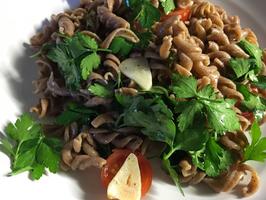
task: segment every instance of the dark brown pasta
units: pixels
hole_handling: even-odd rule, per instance
[[[233,132],[226,132],[220,137],[218,142],[226,149],[233,153],[237,159],[232,167],[216,178],[209,177],[205,172],[193,165],[192,158],[187,155],[180,158],[175,167],[182,183],[193,185],[204,182],[217,192],[229,192],[237,187],[241,187],[241,192],[243,196],[249,196],[256,192],[259,186],[259,177],[255,170],[249,166],[240,162],[243,157],[243,151],[249,142],[243,132],[250,128],[252,121],[246,117],[238,104],[246,98],[238,91],[237,86],[231,79],[232,71],[228,64],[232,58],[250,59],[250,55],[237,45],[240,40],[244,39],[258,46],[258,41],[254,32],[248,28],[241,28],[239,16],[229,16],[224,9],[205,0],[182,0],[174,1],[177,7],[183,9],[191,9],[189,20],[183,21],[180,16],[173,15],[154,23],[150,31],[152,36],[145,48],[141,49],[136,45],[142,40],[140,35],[148,30],[139,28],[138,24],[127,22],[128,14],[122,0],[82,0],[79,8],[63,12],[52,16],[49,26],[44,27],[42,31],[31,38],[31,45],[41,51],[36,63],[39,69],[39,76],[33,83],[35,87],[34,93],[39,96],[39,104],[31,108],[31,112],[35,112],[40,118],[57,116],[66,110],[66,105],[70,102],[75,102],[87,109],[93,109],[97,111],[85,124],[81,124],[80,120],[75,120],[64,126],[44,126],[47,132],[57,132],[64,137],[65,144],[61,154],[61,168],[65,170],[83,170],[91,166],[101,168],[107,161],[100,154],[102,145],[112,148],[126,148],[136,151],[147,152],[151,141],[138,127],[131,127],[118,126],[119,118],[119,109],[115,110],[118,105],[114,101],[114,94],[123,94],[131,97],[135,97],[146,92],[141,89],[136,81],[123,75],[120,65],[126,57],[133,58],[143,57],[149,65],[154,85],[166,86],[170,84],[172,72],[186,77],[193,76],[197,79],[197,89],[200,90],[210,85],[214,89],[216,97],[233,99],[237,102],[229,108],[235,112],[241,127],[239,131]],[[87,79],[81,81],[80,89],[73,91],[68,88],[56,64],[50,61],[41,47],[45,44],[58,44],[66,37],[72,37],[78,32],[87,35],[95,41],[99,47],[99,53],[100,65],[90,73]],[[113,41],[118,37],[126,43],[130,43],[134,47],[127,57],[110,51]],[[97,84],[106,86],[108,95],[96,95],[87,88]],[[247,174],[251,175],[250,183],[242,187],[239,183]],[[263,58],[262,75],[266,75],[266,50],[263,50]],[[188,99],[178,99],[174,94],[169,94],[167,98],[177,102],[188,101]],[[266,98],[266,90],[258,89],[255,94]],[[158,9],[161,1],[151,0],[152,5]],[[240,82],[252,91],[252,83],[248,82]]]

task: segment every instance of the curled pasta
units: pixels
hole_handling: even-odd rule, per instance
[[[128,148],[134,151],[141,147],[141,146],[143,143],[143,139],[135,134],[139,130],[135,130],[135,129],[130,130],[130,126],[129,128],[122,130],[123,129],[119,129],[115,131],[111,131],[107,129],[90,129],[89,131],[92,135],[94,139],[98,142],[102,144],[113,144],[115,147],[120,148]]]
[[[218,87],[222,94],[227,97],[229,98],[236,99],[241,101],[245,99],[244,98],[242,94],[236,90],[236,86],[234,82],[227,78],[220,76],[219,80],[218,81]]]
[[[253,194],[258,190],[259,184],[259,178],[257,172],[251,167],[245,164],[238,164],[237,166],[233,166],[231,170],[225,175],[227,176],[223,176],[217,179],[207,178],[203,181],[210,187],[217,192],[227,192],[232,190],[237,186],[248,171],[251,175],[250,181],[247,185],[241,186],[241,191],[243,196],[249,196]]]
[[[163,42],[161,46],[160,47],[160,56],[162,59],[166,59],[168,58],[170,54],[170,50],[172,46],[172,42],[173,38],[170,36],[166,36],[163,38]]]
[[[192,17],[195,17],[199,18],[204,17],[208,17],[213,14],[216,14],[217,12],[216,8],[212,3],[203,1],[198,1],[200,2],[195,2],[191,8],[191,13]]]
[[[64,145],[62,152],[62,165],[64,168],[64,170],[72,169],[73,170],[83,170],[91,166],[94,166],[100,168],[106,163],[105,159],[99,157],[98,152],[95,150],[96,146],[92,138],[88,132],[81,132],[79,135]]]
[[[111,12],[109,9],[103,6],[101,6],[97,8],[97,11],[100,22],[102,23],[108,28],[112,30],[119,28],[129,28],[130,26],[130,25],[127,21]]]
[[[206,174],[204,172],[198,171],[196,167],[193,165],[192,165],[190,161],[186,159],[179,161],[179,166],[181,171],[181,175],[180,179],[181,183],[185,183],[194,185],[200,183],[205,178]]]

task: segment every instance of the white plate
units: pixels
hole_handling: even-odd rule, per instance
[[[27,58],[31,53],[26,51],[23,45],[40,25],[43,20],[49,17],[52,13],[56,13],[68,7],[77,5],[79,1],[51,0],[40,1],[32,0],[14,0],[12,1],[1,1],[0,24],[0,72],[0,127],[2,131],[5,123],[10,120],[14,121],[21,112],[28,109],[30,105],[37,103],[31,91],[33,90],[31,82],[36,76],[36,67],[31,59]],[[29,180],[26,173],[12,177],[8,177],[4,176],[9,172],[9,160],[4,154],[0,153],[0,199],[23,199],[32,200],[36,199],[41,200],[53,199],[76,200],[105,200],[105,192],[100,183],[99,171],[93,169],[83,172],[72,172],[68,174],[60,173],[55,175],[50,174],[35,182]],[[154,181],[150,192],[145,199],[148,200],[160,200],[164,199],[171,200],[181,199],[194,200],[205,200],[214,199],[218,200],[233,199],[237,197],[233,194],[216,194],[202,186],[192,187],[188,187],[184,189],[186,196],[183,198],[173,185],[170,179],[160,169],[159,163],[154,163]],[[266,1],[260,0],[225,0],[221,1],[217,0],[216,3],[226,8],[229,13],[241,16],[242,26],[250,27],[257,33],[261,46],[266,48],[266,38],[265,15]],[[262,177],[260,191],[255,195],[247,199],[255,199],[259,200],[266,199],[263,195],[266,184],[266,169],[265,165],[256,165],[261,177]]]

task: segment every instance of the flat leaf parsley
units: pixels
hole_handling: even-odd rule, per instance
[[[50,172],[55,173],[59,170],[60,154],[62,147],[61,141],[55,138],[47,138],[43,133],[41,126],[28,114],[24,114],[18,118],[15,124],[9,123],[5,129],[6,137],[0,140],[0,144],[8,155],[10,156],[12,162],[11,167],[12,173],[11,171],[10,175],[15,175],[21,173],[25,171],[30,171],[32,179],[37,180],[45,173],[45,168],[49,169]]]

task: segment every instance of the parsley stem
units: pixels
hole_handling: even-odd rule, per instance
[[[202,97],[197,95],[197,99],[202,102],[203,101],[207,101],[217,103],[222,102],[218,99],[213,99]]]
[[[98,50],[97,48],[97,51],[106,52],[110,52],[111,54],[112,50],[108,49],[99,48]]]
[[[30,166],[26,166],[28,167],[25,167],[21,169],[14,171],[13,171],[7,175],[11,176],[18,175],[18,174],[34,169]]]
[[[176,148],[171,148],[170,152],[164,155],[163,159],[166,160],[168,160],[171,156],[176,150]]]

